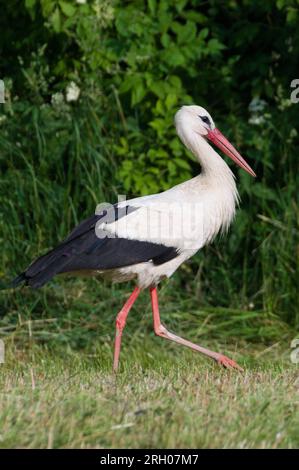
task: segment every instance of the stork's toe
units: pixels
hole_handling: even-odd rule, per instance
[[[243,373],[244,369],[240,366],[233,360],[224,355],[220,354],[218,358],[216,359],[217,363],[226,368],[233,368],[238,370]]]

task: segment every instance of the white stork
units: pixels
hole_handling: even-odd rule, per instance
[[[180,265],[213,239],[221,231],[226,231],[234,218],[238,197],[234,176],[229,167],[208,142],[211,142],[218,147],[237,164],[251,175],[256,176],[254,172],[238,152],[221,133],[216,127],[209,113],[202,106],[184,106],[176,113],[175,122],[177,133],[184,144],[193,153],[200,163],[202,171],[199,175],[162,193],[137,198],[119,203],[100,211],[77,226],[64,241],[51,251],[36,260],[21,274],[13,282],[13,286],[23,283],[34,288],[40,287],[60,273],[102,275],[119,282],[135,279],[136,287],[118,314],[116,320],[116,329],[114,353],[114,371],[118,368],[122,334],[128,314],[142,289],[150,288],[154,330],[157,335],[193,349],[215,360],[221,365],[242,370],[237,363],[223,355],[192,343],[168,331],[160,320],[157,290],[157,286],[162,279],[170,277]]]

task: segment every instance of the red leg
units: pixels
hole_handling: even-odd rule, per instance
[[[118,314],[116,320],[116,332],[115,336],[114,357],[113,370],[116,372],[118,368],[119,358],[121,346],[122,333],[126,323],[127,316],[138,296],[141,290],[138,286],[134,290]]]
[[[174,334],[169,332],[161,323],[159,311],[157,288],[150,288],[151,298],[153,317],[154,328],[155,334],[164,338],[170,340],[188,347],[197,351],[207,356],[212,358],[225,367],[230,368],[235,368],[243,372],[243,370],[236,362],[221,354],[210,350],[182,338]]]

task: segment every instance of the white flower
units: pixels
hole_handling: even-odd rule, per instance
[[[86,4],[86,0],[76,0],[76,3],[81,4]]]
[[[249,105],[249,111],[252,113],[257,113],[262,112],[265,108],[267,104],[266,101],[263,100],[258,98],[259,97],[254,97],[256,98],[253,98]]]
[[[80,89],[76,84],[76,83],[72,81],[67,87],[66,90],[66,101],[68,102],[77,101],[79,97],[80,93]]]
[[[56,92],[58,93],[54,93],[51,98],[51,104],[54,106],[58,107],[62,105],[64,101],[64,97],[62,93],[60,92]]]
[[[251,116],[248,122],[251,124],[256,125],[260,125],[264,123],[265,121],[264,117],[262,116],[252,115],[254,116]]]
[[[257,97],[256,97],[254,98],[253,98],[249,105],[249,111],[251,115],[249,119],[249,123],[257,126],[263,124],[265,121],[265,113],[263,113],[263,112],[267,105],[266,101],[263,100]]]

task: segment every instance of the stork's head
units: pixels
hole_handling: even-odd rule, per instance
[[[178,134],[185,144],[188,146],[186,135],[193,133],[202,138],[210,141],[220,149],[238,165],[250,174],[255,177],[256,175],[252,169],[244,159],[234,147],[216,127],[212,118],[205,108],[194,105],[184,106],[175,114],[175,122]]]

